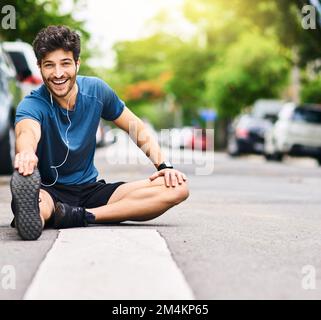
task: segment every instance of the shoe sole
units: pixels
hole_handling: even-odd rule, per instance
[[[20,236],[24,240],[35,240],[39,238],[43,230],[42,223],[40,215],[39,206],[38,202],[41,183],[41,179],[40,174],[37,167],[32,174],[27,176],[22,176],[16,169],[14,172],[11,179],[10,185],[14,203],[15,207],[16,227]]]

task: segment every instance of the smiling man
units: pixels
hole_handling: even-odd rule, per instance
[[[80,39],[77,33],[64,26],[49,26],[39,32],[34,41],[33,45],[44,83],[39,89],[34,91],[21,102],[17,109],[15,124],[16,143],[15,170],[11,180],[12,208],[15,218],[11,225],[16,227],[21,238],[27,240],[35,240],[40,236],[44,227],[63,228],[84,227],[91,223],[120,222],[128,220],[135,221],[146,221],[157,217],[186,199],[189,193],[185,175],[166,162],[158,144],[145,127],[143,122],[129,110],[110,87],[101,79],[93,77],[77,76],[80,63]],[[131,137],[150,159],[158,170],[148,178],[140,181],[107,183],[103,180],[97,181],[98,172],[93,163],[96,143],[96,132],[101,118],[113,122],[116,126],[129,133],[129,128],[135,126],[137,135]]]

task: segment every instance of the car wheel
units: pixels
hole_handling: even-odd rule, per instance
[[[283,154],[279,152],[277,152],[273,154],[273,160],[280,162],[283,160]]]
[[[283,159],[284,154],[283,156],[283,154],[279,152],[276,152],[272,154],[267,154],[265,153],[264,155],[266,160],[269,161],[276,161],[281,162]]]
[[[228,154],[233,157],[239,156],[241,152],[238,144],[235,138],[231,137],[230,139],[229,137],[227,148]]]
[[[273,159],[272,160],[272,155],[270,154],[264,153],[264,156],[267,161],[272,161]]]
[[[320,167],[321,165],[321,157],[319,158],[317,158],[317,160]]]
[[[12,142],[11,144],[12,138],[11,130],[9,127],[7,131],[1,140],[0,143],[0,174],[4,175],[7,174],[12,174],[13,170],[12,161]]]

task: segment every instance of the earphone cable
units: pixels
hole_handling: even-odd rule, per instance
[[[62,163],[56,166],[51,165],[50,168],[55,170],[56,174],[56,177],[53,183],[48,185],[43,183],[41,183],[41,185],[46,187],[50,187],[56,184],[57,181],[59,176],[57,168],[58,168],[64,165],[67,160],[69,153],[70,149],[69,147],[68,132],[71,126],[71,120],[69,116],[69,105],[72,95],[71,95],[68,100],[67,105],[67,113],[66,115],[69,122],[69,124],[66,130],[65,135],[65,140],[64,142],[67,147],[67,152],[65,158]],[[51,105],[53,106],[53,98],[51,92],[49,92],[50,94]]]

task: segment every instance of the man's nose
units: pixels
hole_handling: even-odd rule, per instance
[[[54,71],[54,75],[57,79],[58,78],[62,77],[64,73],[62,68],[60,66],[56,66]]]

